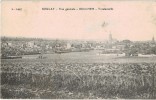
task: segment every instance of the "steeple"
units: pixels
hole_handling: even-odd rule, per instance
[[[112,42],[112,34],[110,32],[109,37],[109,41]]]

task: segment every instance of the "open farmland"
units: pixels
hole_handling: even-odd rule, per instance
[[[82,53],[82,55],[76,54],[72,54],[64,54],[46,55],[48,59],[6,59],[2,60],[1,65],[1,86],[2,98],[35,98],[64,99],[82,99],[87,98],[91,99],[104,98],[104,99],[111,98],[111,99],[116,98],[122,98],[126,99],[127,98],[140,99],[155,98],[156,88],[155,90],[156,82],[155,75],[156,67],[155,58],[149,57],[151,58],[143,57],[130,57],[130,58],[111,56],[110,57],[102,55],[86,54]]]
[[[117,57],[117,54],[100,54],[101,51],[93,51],[95,50],[88,52],[74,52],[70,53],[54,54],[45,54],[42,56],[46,58],[44,59],[39,59],[37,58],[41,55],[25,55],[24,54],[23,59],[6,59],[8,60],[2,59],[2,62],[10,62],[14,61],[21,62],[45,62],[62,63],[113,63],[111,62],[118,63],[138,63],[142,62],[155,63],[156,61],[156,56],[145,56],[131,57],[133,56],[129,57],[125,57],[124,54],[119,54]]]

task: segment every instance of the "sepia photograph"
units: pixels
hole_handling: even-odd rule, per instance
[[[1,0],[1,32],[0,49],[1,68],[0,72],[1,76],[0,93],[0,99],[156,99],[156,0],[132,0],[134,1],[126,0],[89,0],[85,1],[81,0],[77,0],[73,1],[69,0],[27,0]]]

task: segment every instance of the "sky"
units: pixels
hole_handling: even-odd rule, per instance
[[[1,9],[2,9],[1,15],[2,23],[2,31],[1,36],[18,37],[33,37],[37,38],[68,39],[79,39],[102,40],[107,40],[111,32],[113,38],[120,40],[129,39],[129,40],[138,41],[151,40],[154,35],[156,39],[156,1],[21,1],[23,2],[17,1],[2,1]],[[101,8],[113,8],[113,10],[78,10],[74,11],[70,10],[71,11],[57,10],[42,10],[42,8],[53,8],[57,9],[62,8]],[[22,8],[21,12],[17,10],[11,10],[18,8]]]

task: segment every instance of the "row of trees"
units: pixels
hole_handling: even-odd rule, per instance
[[[156,45],[154,46],[147,45],[149,46],[145,45],[147,46],[143,45],[138,45],[134,44],[134,45],[130,47],[131,46],[126,45],[125,47],[125,51],[124,52],[128,54],[130,57],[130,55],[134,55],[139,53],[147,55],[145,54],[156,54]]]

